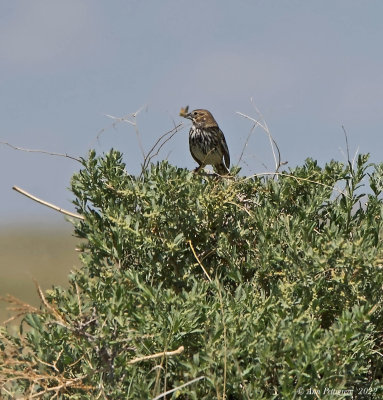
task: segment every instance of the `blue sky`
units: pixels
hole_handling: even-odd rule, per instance
[[[181,167],[194,168],[195,164],[188,151],[188,122],[178,116],[180,107],[189,104],[191,108],[207,108],[212,112],[225,134],[233,162],[237,162],[252,124],[238,115],[236,111],[258,118],[250,99],[261,111],[290,168],[300,164],[309,156],[323,164],[332,159],[344,161],[345,143],[342,126],[346,128],[351,151],[370,152],[374,161],[381,161],[383,117],[383,54],[381,50],[383,34],[383,1],[329,0],[280,1],[272,0],[207,0],[203,1],[163,0],[109,0],[41,0],[27,1],[3,0],[0,5],[0,140],[22,147],[85,156],[91,147],[101,154],[113,147],[123,152],[128,171],[136,174],[142,161],[134,128],[125,122],[114,127],[106,114],[122,117],[145,107],[137,116],[137,125],[145,150],[162,134],[172,128],[174,122],[184,122],[184,127],[164,148],[159,157]],[[78,170],[79,164],[68,159],[17,151],[0,144],[0,226],[42,217],[46,221],[62,221],[62,217],[12,191],[11,186],[17,185],[61,207],[73,210],[68,189],[71,175]],[[253,133],[242,160],[243,174],[249,174],[273,169],[273,159],[266,135],[259,127]],[[105,128],[98,142],[95,137]]]

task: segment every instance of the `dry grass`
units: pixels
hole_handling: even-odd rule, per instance
[[[28,226],[21,226],[0,231],[0,296],[10,295],[34,306],[38,306],[40,302],[33,279],[35,279],[44,290],[54,285],[66,285],[68,273],[75,267],[79,265],[78,255],[75,250],[78,239],[73,237],[70,225],[66,227],[51,227],[40,228]],[[0,324],[13,315],[7,309],[8,305],[1,300],[0,305]]]

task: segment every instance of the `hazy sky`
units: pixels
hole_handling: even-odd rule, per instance
[[[346,127],[351,151],[371,152],[373,161],[382,161],[383,95],[383,1],[329,0],[278,1],[274,0],[193,0],[115,0],[111,1],[91,0],[1,0],[0,7],[0,140],[22,147],[85,156],[91,147],[101,154],[113,147],[123,152],[129,172],[138,172],[142,159],[133,127],[125,122],[114,128],[106,114],[121,117],[146,106],[137,118],[138,128],[146,151],[159,136],[183,120],[178,115],[181,106],[189,104],[191,108],[207,108],[212,112],[226,136],[233,162],[237,162],[252,124],[238,115],[236,110],[257,118],[250,97],[262,113],[289,167],[294,167],[311,156],[323,164],[333,158],[344,161],[345,141],[341,125]],[[17,151],[0,144],[0,226],[42,217],[46,221],[62,221],[62,217],[12,191],[11,186],[17,185],[59,206],[72,210],[71,193],[67,190],[71,176],[80,165],[68,159]],[[241,164],[245,174],[272,170],[273,160],[266,134],[259,128],[254,131]],[[188,122],[184,120],[184,128],[165,146],[158,159],[168,158],[170,162],[181,167],[194,168],[195,164],[188,151]],[[98,142],[96,135],[105,128]]]

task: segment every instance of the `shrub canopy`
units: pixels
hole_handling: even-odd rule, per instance
[[[197,175],[164,162],[148,167],[139,177],[127,174],[120,152],[113,151],[100,158],[93,151],[71,183],[77,210],[85,219],[74,223],[76,235],[81,239],[81,267],[70,275],[70,288],[55,288],[42,294],[42,308],[25,316],[16,337],[2,329],[0,374],[3,398],[33,398],[50,399],[54,395],[61,399],[232,399],[367,398],[383,398],[382,332],[383,328],[382,294],[383,274],[382,216],[383,165],[367,165],[368,156],[358,156],[355,166],[332,161],[322,168],[309,158],[303,166],[271,176],[238,177],[235,170],[233,179],[220,179],[205,175]]]

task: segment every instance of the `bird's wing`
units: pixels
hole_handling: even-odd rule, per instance
[[[220,141],[224,159],[226,166],[229,170],[230,166],[230,156],[227,144],[223,132],[220,130],[221,141]]]

